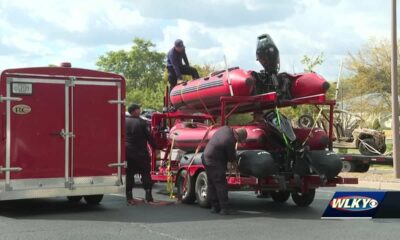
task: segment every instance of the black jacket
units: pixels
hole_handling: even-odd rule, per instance
[[[224,126],[217,130],[214,134],[206,146],[204,152],[204,162],[206,166],[216,166],[226,168],[228,162],[235,161],[236,159],[236,151],[235,146],[237,141],[234,136],[233,130],[228,126]]]
[[[168,52],[167,59],[167,68],[175,71],[175,73],[178,79],[180,79],[182,78],[182,74],[180,68],[181,67],[183,66],[182,61],[183,60],[186,66],[189,66],[189,62],[185,51],[181,52],[181,53],[175,50],[175,48],[173,48]]]
[[[147,146],[148,142],[154,149],[156,146],[155,142],[148,129],[146,121],[139,117],[127,116],[126,119],[126,141],[127,151],[129,151],[135,155],[140,156],[149,156]]]

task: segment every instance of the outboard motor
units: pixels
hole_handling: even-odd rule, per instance
[[[279,70],[280,61],[279,56],[279,51],[272,39],[268,34],[263,34],[259,36],[258,37],[257,48],[256,53],[257,59],[264,68],[265,71],[269,74],[277,74]]]
[[[263,34],[257,37],[257,44],[256,55],[257,59],[264,68],[264,72],[260,73],[255,76],[259,81],[257,85],[257,89],[265,92],[270,90],[269,85],[273,85],[273,90],[277,92],[279,99],[291,99],[290,89],[290,85],[291,81],[285,75],[279,76],[278,74],[280,66],[280,62],[279,51],[272,39],[268,34]]]

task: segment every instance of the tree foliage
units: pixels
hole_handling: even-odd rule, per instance
[[[348,55],[345,66],[349,71],[351,75],[343,81],[343,97],[348,99],[351,98],[363,96],[369,96],[366,94],[375,94],[374,99],[362,99],[359,101],[350,102],[353,111],[367,111],[379,114],[380,113],[389,113],[391,108],[391,102],[390,98],[391,94],[391,43],[387,40],[380,40],[372,39],[360,49],[357,53]],[[370,103],[374,100],[373,104]]]
[[[165,54],[155,51],[155,44],[147,40],[136,38],[133,41],[133,45],[129,51],[122,50],[116,51],[111,51],[102,56],[100,56],[96,64],[100,70],[108,71],[123,74],[127,81],[127,92],[136,89],[152,88],[163,80],[163,74],[165,67]]]
[[[304,55],[301,61],[301,62],[304,66],[304,71],[307,72],[313,72],[316,66],[321,65],[323,64],[324,60],[324,55],[322,51],[321,53],[316,56],[313,56],[311,57],[307,55]]]

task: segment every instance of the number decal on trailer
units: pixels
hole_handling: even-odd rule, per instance
[[[27,105],[21,104],[17,105],[16,105],[12,107],[12,111],[16,114],[23,115],[27,114],[31,112],[31,107]]]
[[[22,95],[32,95],[33,91],[33,88],[32,83],[12,83],[12,92],[13,94]]]

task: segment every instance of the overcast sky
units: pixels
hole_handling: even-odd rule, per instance
[[[303,67],[300,61],[304,54],[312,56],[324,52],[326,62],[315,70],[330,80],[335,80],[339,70],[340,60],[350,52],[355,52],[372,37],[380,38],[390,38],[390,0],[189,0],[67,0],[0,0],[0,70],[17,67],[42,66],[68,61],[75,67],[96,68],[95,63],[99,56],[111,50],[128,49],[132,44],[132,38],[139,37],[150,40],[157,45],[157,50],[167,52],[172,46],[175,39],[180,38],[184,40],[190,62],[200,64],[210,64],[222,67],[223,56],[226,55],[229,66],[239,66],[246,69],[260,70],[260,66],[255,59],[256,37],[264,33],[270,34],[280,50],[281,60],[281,71],[301,72]]]

